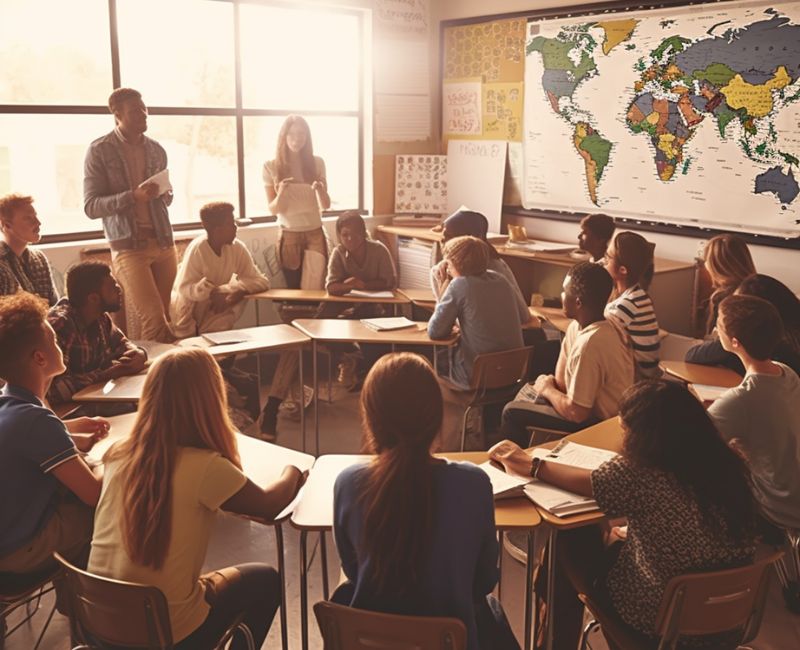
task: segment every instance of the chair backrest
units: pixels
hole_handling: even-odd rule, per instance
[[[314,604],[314,611],[324,642],[324,650],[463,650],[466,646],[466,628],[461,620],[452,618],[419,617],[394,615],[362,610],[324,601]]]
[[[777,552],[744,567],[718,571],[683,575],[675,577],[667,584],[656,622],[656,633],[662,637],[662,644],[668,643],[679,635],[692,635],[713,634],[742,627],[745,631],[741,643],[745,643],[752,639],[758,631],[763,613],[768,580],[767,568],[781,557],[782,552]]]
[[[527,370],[533,349],[531,346],[478,355],[474,360],[470,384],[470,388],[480,391],[484,391],[507,387],[524,380],[527,374]]]
[[[155,649],[171,649],[173,645],[167,601],[163,593],[155,587],[100,577],[77,568],[55,552],[54,556],[64,568],[69,605],[70,621],[74,634],[87,641],[86,634],[98,641],[114,645]]]

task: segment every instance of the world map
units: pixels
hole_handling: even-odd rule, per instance
[[[574,211],[601,211],[630,218],[696,225],[791,237],[800,234],[800,28],[800,3],[755,4],[751,2],[716,4],[618,15],[529,22],[526,48],[524,171],[523,205]]]

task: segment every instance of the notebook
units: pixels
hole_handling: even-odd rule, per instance
[[[202,338],[212,345],[234,344],[244,342],[250,339],[249,335],[239,330],[232,330],[228,331],[207,333],[202,334]]]
[[[385,317],[383,318],[361,319],[360,322],[370,329],[377,331],[388,331],[402,329],[412,327],[416,327],[417,323],[405,317]]]
[[[345,297],[369,298],[382,299],[394,299],[394,292],[387,290],[374,291],[353,289],[346,294]]]
[[[531,482],[532,478],[507,473],[501,469],[492,461],[487,461],[477,466],[488,475],[492,486],[493,494],[495,500],[514,497],[524,496],[524,487]]]

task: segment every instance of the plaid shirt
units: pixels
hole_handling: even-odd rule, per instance
[[[38,295],[46,300],[51,307],[55,304],[58,298],[53,281],[50,266],[45,255],[40,251],[27,247],[20,258],[14,252],[4,241],[0,241],[0,295],[9,295],[21,290]]]
[[[114,361],[128,352],[139,348],[129,341],[120,329],[114,325],[108,313],[104,313],[94,322],[87,326],[83,323],[77,310],[71,304],[67,298],[63,298],[49,311],[48,320],[55,331],[58,343],[63,353],[66,372],[53,379],[47,398],[51,405],[71,400],[73,394],[85,387],[97,382],[102,372],[109,368]]]

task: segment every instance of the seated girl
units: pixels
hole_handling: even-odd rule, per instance
[[[295,497],[304,477],[296,467],[287,466],[277,481],[263,489],[243,475],[232,424],[228,417],[226,394],[219,366],[207,351],[200,349],[180,349],[158,358],[147,376],[131,437],[113,446],[105,456],[104,486],[97,511],[88,570],[103,576],[155,586],[166,595],[175,649],[212,648],[239,616],[252,632],[257,647],[261,647],[280,602],[281,587],[278,573],[266,564],[242,564],[200,576],[215,515],[219,509],[270,521]],[[246,648],[242,638],[236,638],[232,648]]]
[[[527,307],[516,300],[512,287],[503,276],[487,269],[489,259],[488,246],[477,237],[465,236],[449,240],[444,248],[445,261],[451,281],[438,301],[433,315],[428,324],[428,335],[433,339],[445,339],[451,335],[454,325],[458,325],[460,336],[459,342],[447,351],[451,354],[448,378],[456,387],[469,388],[474,359],[481,354],[523,347],[521,323],[527,320],[529,315]]]
[[[370,464],[353,466],[338,476],[334,489],[334,534],[344,573],[349,580],[338,588],[332,600],[358,608],[405,615],[452,617],[460,618],[467,628],[469,650],[519,648],[497,601],[490,595],[498,579],[498,548],[495,529],[492,489],[486,473],[471,464],[449,462],[431,457],[430,449],[442,425],[443,403],[437,381],[427,360],[411,352],[382,356],[368,374],[361,395],[361,409],[368,446],[377,456]]]
[[[490,457],[504,464],[507,470],[528,475],[585,496],[593,496],[607,517],[628,519],[626,539],[605,549],[600,527],[585,527],[559,533],[556,572],[554,648],[576,648],[582,622],[583,607],[576,592],[597,589],[599,598],[607,598],[622,621],[644,635],[654,635],[656,617],[666,585],[673,577],[692,572],[707,571],[746,565],[754,558],[758,511],[751,492],[749,474],[744,460],[726,445],[701,403],[680,384],[663,380],[647,380],[634,385],[622,397],[619,413],[624,437],[622,454],[591,471],[533,459],[515,444],[505,440],[490,450]],[[717,649],[737,647],[716,636],[712,638],[690,637],[688,643]],[[537,585],[537,593],[545,595],[543,582]]]

